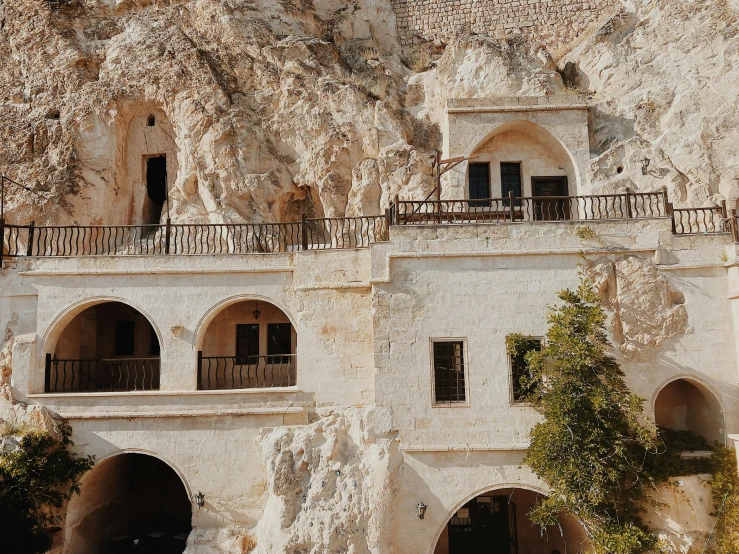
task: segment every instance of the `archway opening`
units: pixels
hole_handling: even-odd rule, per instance
[[[475,148],[472,154],[477,159],[469,163],[467,179],[467,198],[474,201],[469,205],[478,210],[486,208],[499,210],[502,218],[509,215],[503,208],[510,209],[510,196],[517,198],[514,202],[516,209],[512,211],[514,219],[527,218],[537,220],[568,219],[572,218],[570,202],[562,198],[576,193],[577,183],[577,173],[571,157],[559,141],[545,129],[529,121],[520,120],[507,123],[498,128]],[[535,201],[520,200],[526,197],[537,197]],[[502,201],[484,202],[485,199],[503,199]]]
[[[296,385],[296,350],[297,338],[295,330],[287,315],[277,306],[261,300],[245,300],[230,305],[217,314],[207,327],[199,354],[198,373],[198,389],[205,390],[284,387]]]
[[[158,336],[148,319],[134,308],[120,302],[104,302],[90,307],[78,314],[69,322],[60,335],[53,353],[46,354],[45,383],[45,392],[85,392],[158,390],[160,381],[160,344]]]
[[[574,553],[585,552],[589,546],[585,532],[573,516],[565,515],[560,516],[559,525],[542,529],[530,521],[528,514],[535,505],[541,495],[537,492],[516,488],[507,488],[490,491],[477,496],[453,513],[443,530],[436,544],[434,554],[465,554],[483,552],[514,554],[533,554]]]
[[[724,426],[722,410],[716,397],[703,385],[684,379],[678,379],[668,384],[659,392],[654,404],[656,424],[660,427],[676,431],[689,431],[703,437],[710,445],[714,442],[724,443]]]
[[[92,471],[83,477],[81,484],[81,493],[70,501],[66,523],[66,551],[78,554],[96,554],[100,552],[168,552],[180,554],[184,551],[187,537],[191,529],[192,507],[185,487],[177,473],[166,463],[152,456],[126,453],[109,458],[97,464]]]

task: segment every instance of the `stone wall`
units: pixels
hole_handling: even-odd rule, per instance
[[[393,4],[396,12],[398,33],[401,43],[406,44],[428,40],[447,42],[456,32],[465,31],[491,34],[497,31],[511,32],[519,31],[526,35],[535,37],[557,47],[577,37],[590,25],[600,20],[617,9],[618,0],[394,0]]]

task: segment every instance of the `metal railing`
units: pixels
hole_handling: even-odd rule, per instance
[[[73,360],[52,358],[52,354],[47,354],[45,372],[45,392],[50,393],[91,392],[116,392],[158,390],[160,382],[160,357],[132,358],[90,359]]]
[[[199,351],[198,356],[198,390],[220,390],[266,388],[294,386],[296,382],[296,354],[257,356],[204,356]]]
[[[0,258],[25,256],[54,257],[151,255],[201,255],[269,253],[321,249],[366,248],[373,242],[388,240],[388,216],[384,215],[340,218],[304,218],[299,222],[251,224],[176,224],[125,226],[45,226],[0,224],[0,234],[3,240],[3,251]]]
[[[664,191],[647,193],[631,193],[607,195],[529,197],[516,197],[481,199],[405,201],[396,200],[397,207],[392,211],[393,223],[400,225],[416,224],[526,222],[574,220],[581,221],[596,220],[665,218],[670,216],[670,207]]]
[[[725,233],[730,232],[729,221],[724,203],[723,207],[687,208],[677,208],[673,209],[673,232],[677,234],[694,234],[717,233]]]

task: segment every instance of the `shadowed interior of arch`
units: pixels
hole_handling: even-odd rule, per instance
[[[452,514],[441,534],[435,547],[434,554],[474,554],[478,553],[505,554],[529,554],[576,553],[587,551],[588,543],[584,531],[573,516],[561,515],[559,525],[543,529],[531,522],[528,515],[540,496],[537,492],[515,488],[507,488],[486,492],[472,499]]]
[[[109,458],[99,463],[82,479],[80,495],[74,497],[70,502],[67,519],[69,552],[77,554],[96,554],[100,552],[164,552],[178,554],[183,552],[191,526],[192,508],[185,487],[177,473],[167,464],[155,457],[143,454],[126,453]]]
[[[148,319],[135,309],[121,302],[105,302],[90,307],[75,316],[62,331],[53,352],[46,355],[45,392],[87,392],[110,391],[159,390],[160,372],[160,345],[158,336]]]
[[[677,431],[690,431],[703,437],[711,444],[715,442],[723,444],[725,440],[723,416],[719,402],[713,394],[704,386],[685,379],[678,379],[667,384],[659,393],[655,400],[654,407],[656,424],[661,427]]]
[[[288,316],[276,306],[263,300],[244,300],[225,307],[210,322],[205,330],[198,363],[198,388],[202,390],[284,387],[296,385],[296,354],[297,334]]]

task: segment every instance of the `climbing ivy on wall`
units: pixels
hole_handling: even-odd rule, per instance
[[[39,554],[47,551],[53,543],[47,528],[59,523],[60,518],[52,514],[51,509],[60,507],[74,494],[79,492],[79,477],[93,466],[93,457],[79,457],[68,449],[73,445],[70,439],[71,429],[66,422],[61,424],[61,438],[57,439],[46,432],[38,430],[31,431],[15,429],[5,433],[7,446],[7,437],[17,438],[17,448],[5,447],[0,453],[0,552],[19,554]]]
[[[643,400],[629,391],[617,362],[607,352],[606,315],[588,280],[584,276],[577,290],[564,290],[558,294],[562,304],[550,310],[547,343],[540,352],[532,352],[526,355],[530,379],[542,383],[530,389],[529,399],[545,417],[531,432],[531,444],[525,462],[551,488],[551,494],[536,505],[530,515],[532,521],[542,526],[556,525],[561,512],[573,513],[582,524],[598,554],[638,554],[656,546],[656,539],[647,529],[640,518],[638,506],[655,482],[647,460],[659,452],[657,433],[639,423]]]

